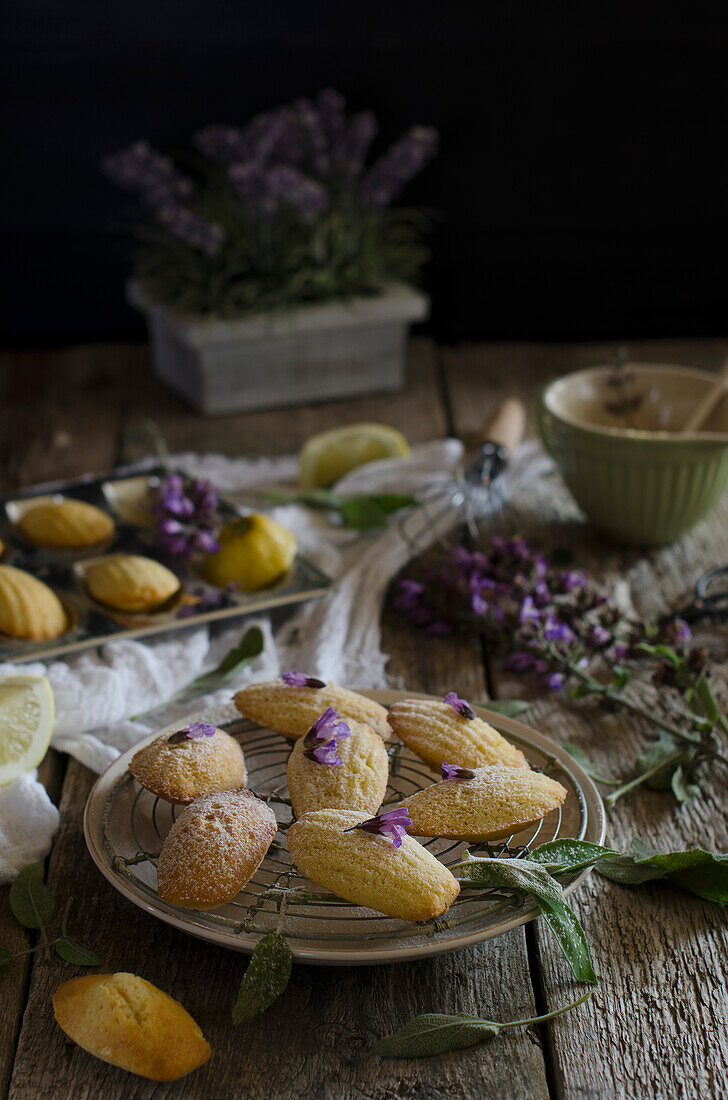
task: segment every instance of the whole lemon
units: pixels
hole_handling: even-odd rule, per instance
[[[292,532],[264,514],[253,513],[245,517],[234,520],[227,524],[219,536],[220,550],[208,557],[203,566],[204,577],[213,584],[222,588],[234,581],[243,591],[257,590],[273,583],[289,569],[296,555],[297,541]]]

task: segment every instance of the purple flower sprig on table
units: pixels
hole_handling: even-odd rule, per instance
[[[212,554],[221,548],[215,534],[219,524],[217,494],[209,482],[201,479],[187,481],[180,474],[171,473],[160,479],[159,484],[150,488],[151,510],[155,518],[158,542],[162,550],[173,559],[187,560],[197,553]]]
[[[395,848],[401,847],[402,839],[406,834],[408,828],[412,828],[412,822],[406,807],[398,807],[367,820],[345,831],[350,832],[358,829],[366,832],[383,836],[390,839]]]
[[[281,678],[286,685],[298,687],[305,687],[313,689],[319,689],[325,687],[325,682],[317,678],[308,675],[297,670],[290,670],[282,674]]]
[[[728,764],[728,758],[717,748],[716,729],[728,734],[728,721],[720,712],[708,682],[707,652],[691,643],[689,627],[679,619],[658,628],[632,618],[581,570],[562,569],[525,539],[493,536],[488,546],[476,551],[457,545],[440,564],[424,567],[420,575],[400,580],[394,605],[414,624],[437,636],[470,629],[484,635],[499,645],[508,671],[536,676],[542,684],[573,699],[590,696],[610,708],[621,708],[659,730],[659,740],[636,760],[636,774],[608,796],[610,803],[642,783],[665,786],[665,778],[680,802],[694,796],[701,769],[707,760]],[[626,691],[633,676],[648,662],[655,686],[666,688],[655,705],[645,704],[639,690]]]
[[[442,780],[469,780],[475,778],[475,772],[470,769],[456,765],[443,762],[440,767]]]
[[[444,698],[444,702],[449,705],[460,715],[469,720],[473,720],[476,716],[475,712],[467,701],[461,698],[454,691],[447,694]]]
[[[237,605],[235,597],[239,590],[239,586],[231,580],[224,589],[215,589],[200,585],[186,588],[183,598],[183,602],[175,614],[178,619],[185,619],[209,612],[231,608]]]
[[[196,722],[170,735],[167,739],[167,743],[172,744],[176,744],[213,737],[216,732],[216,727],[200,722]]]
[[[334,707],[329,707],[320,716],[305,736],[303,755],[307,758],[319,764],[330,766],[340,766],[343,762],[338,753],[338,742],[350,736],[350,729],[346,722],[340,719]]]

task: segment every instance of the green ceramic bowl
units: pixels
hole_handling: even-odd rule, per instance
[[[629,381],[615,387],[613,368],[605,366],[579,371],[554,381],[541,392],[537,410],[541,436],[574,497],[600,534],[610,541],[624,545],[648,547],[669,543],[694,526],[716,503],[728,486],[728,402],[724,396],[700,432],[686,433],[679,430],[702,397],[716,380],[710,372],[676,366],[636,364],[625,367]]]

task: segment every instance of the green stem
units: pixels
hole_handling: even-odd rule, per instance
[[[607,802],[612,805],[624,794],[642,784],[654,775],[673,764],[677,764],[682,762],[684,753],[676,753],[656,765],[647,771],[634,778],[627,783],[613,791],[607,797]]]
[[[524,1026],[543,1022],[561,1015],[586,1002],[592,995],[593,990],[589,990],[586,994],[574,1002],[545,1014],[538,1016],[510,1022],[500,1025],[503,1029],[520,1026]]]

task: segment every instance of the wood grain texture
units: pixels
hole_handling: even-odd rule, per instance
[[[722,976],[728,938],[724,910],[666,886],[622,887],[592,875],[574,898],[574,906],[586,930],[601,985],[587,1005],[546,1027],[549,1068],[556,1095],[564,1097],[686,1097],[728,1095],[728,996]],[[604,547],[590,532],[556,474],[534,489],[520,513],[522,532],[572,549],[577,564],[631,601],[638,613],[648,619],[683,605],[696,580],[708,567],[728,562],[728,499],[675,546],[646,553]],[[669,794],[644,789],[608,810],[608,843],[627,851],[633,836],[661,850],[697,844],[721,851],[728,850],[725,810],[725,774],[717,773],[701,798],[680,809]],[[618,714],[610,715],[588,702],[570,705],[553,697],[536,701],[524,720],[556,740],[580,746],[603,773],[624,774],[653,735],[648,725]],[[477,426],[480,407],[493,400],[493,364],[507,360],[512,349],[487,349],[447,354],[447,390],[456,428]],[[505,370],[499,384],[502,395],[528,390],[528,375],[535,381],[600,360],[604,346],[534,349],[533,372],[522,369],[512,385],[513,371]],[[573,998],[576,989],[564,960],[540,921],[535,932],[542,1004],[547,1011]],[[726,341],[648,342],[631,348],[635,360],[683,362],[717,368],[725,351]],[[491,687],[496,697],[531,698],[534,682],[505,673],[497,657],[490,658]],[[726,697],[726,629],[703,632],[717,661],[714,688]],[[483,356],[491,369],[481,370]],[[647,703],[655,697],[646,689]]]

